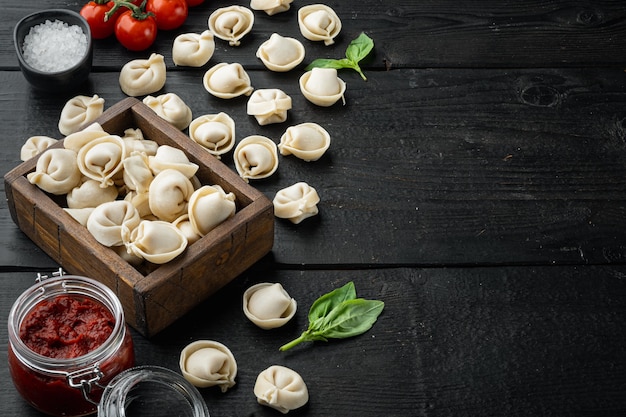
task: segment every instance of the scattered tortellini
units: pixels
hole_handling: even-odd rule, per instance
[[[180,130],[186,129],[189,125],[192,119],[192,111],[182,99],[176,93],[167,93],[154,97],[149,95],[144,98],[143,102],[162,118],[167,121]]]
[[[208,70],[203,77],[203,84],[206,90],[215,97],[226,99],[230,99],[244,95],[249,96],[253,90],[249,76],[241,64],[237,63],[219,63]]]
[[[226,392],[230,388],[234,386],[236,382],[235,379],[237,375],[237,363],[232,353],[228,347],[221,343],[209,340],[198,340],[188,345],[182,350],[179,361],[179,365],[184,378],[196,387],[202,388],[218,386],[222,392]]]
[[[250,7],[254,10],[264,11],[267,15],[271,16],[275,14],[284,12],[290,9],[290,6],[293,0],[251,0]]]
[[[281,123],[286,121],[288,112],[292,107],[292,99],[282,90],[274,88],[275,89],[257,89],[250,97],[247,104],[247,114],[255,117],[259,125],[264,125],[276,123]]]
[[[326,5],[322,4],[314,4],[301,7],[298,11],[298,22],[301,33],[305,38],[314,41],[323,41],[325,45],[332,45],[336,36],[340,33],[342,26],[341,21],[333,9]]]
[[[318,160],[326,151],[330,145],[330,135],[323,127],[316,123],[308,122],[310,123],[302,123],[294,126],[290,126],[281,137],[278,148],[282,156],[293,155],[307,162]]]
[[[247,182],[251,179],[260,179],[269,177],[278,169],[278,154],[277,145],[269,138],[259,135],[253,135],[245,138],[237,145],[234,151],[234,157],[235,167],[240,176]]]
[[[201,33],[187,33],[179,35],[174,39],[172,50],[172,58],[175,65],[179,66],[200,67],[204,65],[210,60],[214,53],[215,47],[214,35],[210,30],[206,30]]]
[[[220,113],[203,115],[193,120],[189,127],[189,134],[190,138],[203,147],[211,154],[219,158],[223,154],[228,152],[234,147],[235,141],[235,121],[227,114],[221,111]]]
[[[269,70],[277,72],[285,72],[294,68],[304,60],[305,56],[305,49],[302,43],[298,40],[294,38],[281,36],[277,33],[273,33],[268,40],[262,43],[257,50],[256,55]]]
[[[62,110],[58,124],[59,131],[64,135],[68,135],[77,132],[83,126],[96,120],[104,111],[104,106],[105,100],[97,95],[90,96],[78,95],[67,101]]]
[[[308,402],[309,398],[308,389],[302,377],[295,371],[289,368],[278,365],[272,365],[260,373],[257,377],[253,390],[259,404],[271,407],[285,414],[292,410],[302,407]]]
[[[304,73],[299,80],[300,89],[305,98],[318,106],[326,107],[333,106],[340,98],[345,106],[345,99],[344,95],[346,88],[346,83],[338,77],[337,70],[333,68],[316,68]]]
[[[122,91],[129,96],[135,97],[154,93],[160,90],[164,87],[166,80],[166,66],[164,56],[153,52],[148,59],[139,59],[131,60],[122,67],[119,77],[119,84]]]
[[[319,211],[317,205],[321,199],[316,190],[305,182],[298,182],[277,192],[273,200],[274,209],[274,213],[276,217],[287,219],[294,224],[298,224],[307,218],[317,215]]]
[[[297,308],[297,302],[287,292],[280,283],[259,283],[248,288],[243,295],[243,310],[246,317],[256,325],[263,329],[272,329],[282,326],[292,319],[296,312]]]
[[[21,161],[26,161],[39,154],[53,145],[58,142],[58,139],[53,138],[46,136],[40,135],[29,137],[22,146],[20,152],[20,157]]]
[[[223,40],[228,41],[230,46],[239,46],[242,38],[251,31],[254,23],[254,13],[249,9],[242,6],[233,5],[228,7],[219,8],[212,13],[209,17],[208,24],[211,31],[215,36]]]

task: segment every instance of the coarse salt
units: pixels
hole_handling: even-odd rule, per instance
[[[24,59],[29,65],[38,70],[44,72],[59,72],[70,68],[80,61],[86,54],[88,43],[87,37],[81,27],[57,20],[52,21],[47,20],[43,23],[33,26],[25,37],[23,45],[23,55]]]

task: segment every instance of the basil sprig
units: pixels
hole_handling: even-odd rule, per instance
[[[319,297],[311,306],[308,314],[309,326],[298,338],[280,347],[281,352],[287,350],[303,342],[312,341],[327,341],[332,338],[337,339],[352,337],[366,332],[373,326],[384,307],[384,302],[377,300],[368,300],[361,298],[357,298],[354,283],[349,281],[347,284]]]
[[[364,80],[367,80],[358,63],[365,58],[370,53],[374,47],[374,43],[372,39],[364,33],[361,33],[357,38],[351,41],[346,50],[346,58],[340,59],[332,59],[320,58],[313,61],[304,69],[308,71],[315,67],[324,68],[332,68],[339,69],[348,68],[353,69],[359,73]]]

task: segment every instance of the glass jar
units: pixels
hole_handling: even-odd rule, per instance
[[[173,416],[186,417],[209,417],[207,406],[198,390],[180,375],[169,369],[156,366],[143,366],[130,369],[120,374],[110,381],[102,396],[98,409],[98,417],[123,417],[127,416],[140,417],[144,416],[157,417],[169,417]]]
[[[116,295],[106,286],[92,279],[80,276],[67,275],[40,280],[18,297],[11,309],[8,320],[8,334],[9,338],[8,355],[9,369],[15,386],[20,395],[34,407],[44,413],[55,416],[80,416],[94,413],[105,386],[114,377],[134,365],[135,358],[132,338],[125,322],[122,306]],[[63,296],[78,300],[90,300],[103,306],[110,312],[114,320],[112,332],[101,345],[86,353],[73,358],[52,358],[35,352],[20,338],[20,330],[25,318],[32,312],[46,316],[46,310],[36,311],[43,301],[52,302],[55,298]]]

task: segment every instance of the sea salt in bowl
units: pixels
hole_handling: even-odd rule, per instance
[[[61,9],[53,9],[36,12],[21,19],[14,28],[14,42],[20,67],[24,76],[30,84],[39,89],[50,92],[69,91],[78,87],[84,83],[90,74],[92,65],[93,49],[89,25],[77,12]]]

